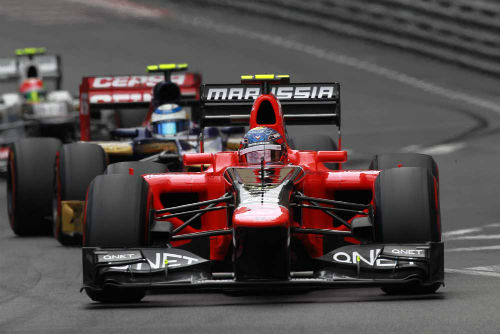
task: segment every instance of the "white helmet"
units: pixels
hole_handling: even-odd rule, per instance
[[[183,131],[187,130],[189,126],[189,120],[187,112],[181,107],[176,104],[163,104],[158,107],[152,114],[151,119],[151,123],[152,133],[156,136],[167,136],[176,134]]]

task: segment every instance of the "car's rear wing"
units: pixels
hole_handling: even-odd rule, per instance
[[[0,58],[0,81],[13,81],[28,76],[23,72],[28,70],[29,65],[32,64],[36,66],[38,72],[36,76],[42,76],[44,79],[55,80],[57,89],[61,89],[62,78],[61,61],[61,57],[58,55],[43,54],[25,55],[20,55],[14,58]]]
[[[109,110],[130,109],[149,109],[152,98],[152,89],[158,83],[164,80],[164,75],[126,75],[122,76],[98,76],[84,77],[80,86],[80,92],[79,96],[80,108],[81,140],[90,140],[90,116],[91,112],[97,111],[105,109]],[[193,106],[199,104],[199,89],[201,82],[201,75],[197,73],[191,73],[185,72],[175,75],[171,75],[170,80],[179,86],[181,94],[181,98],[179,104],[187,106]]]
[[[334,124],[340,127],[340,83],[291,83],[275,81],[269,83],[268,89],[277,97],[281,105],[284,118],[287,125],[318,124]],[[263,87],[256,83],[242,84],[207,84],[201,86],[202,118],[203,126],[240,126],[249,124],[251,108],[255,99],[261,94]]]

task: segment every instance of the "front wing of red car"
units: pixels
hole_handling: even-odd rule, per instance
[[[83,287],[92,290],[100,290],[110,287],[126,289],[130,288],[161,289],[165,292],[193,292],[203,290],[236,290],[317,289],[323,289],[362,286],[387,286],[415,282],[426,286],[444,282],[444,249],[442,241],[418,244],[377,244],[351,245],[338,248],[313,260],[314,266],[311,271],[291,272],[289,280],[235,280],[231,272],[212,272],[213,262],[179,248],[151,248],[105,249],[90,247],[83,247]]]

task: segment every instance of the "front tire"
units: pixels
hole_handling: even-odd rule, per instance
[[[376,241],[381,243],[404,244],[436,242],[441,241],[441,235],[439,217],[439,200],[437,194],[436,184],[433,176],[428,168],[408,167],[400,167],[381,171],[375,182],[375,233]],[[442,284],[433,282],[430,286],[415,282],[407,284],[382,287],[383,291],[389,294],[423,294],[434,293]]]
[[[140,176],[123,174],[99,175],[94,179],[89,187],[86,208],[83,244],[88,247],[106,247],[129,248],[145,246],[148,242],[148,226],[150,198],[148,183]],[[108,287],[102,290],[85,289],[88,295],[92,300],[107,303],[138,302],[144,297],[145,293],[143,289],[120,289]]]
[[[439,183],[439,171],[438,166],[432,156],[424,154],[410,153],[394,153],[392,154],[383,154],[375,155],[370,163],[369,168],[371,170],[382,170],[400,167],[419,167],[428,169],[436,179]]]
[[[24,138],[12,144],[9,153],[7,183],[7,195],[8,213],[11,227],[15,234],[23,236],[45,233],[49,233],[50,229],[47,219],[52,216],[52,205],[54,178],[54,166],[57,153],[62,142],[55,138]]]
[[[83,245],[89,247],[137,247],[144,246],[149,238],[146,230],[149,213],[150,197],[148,184],[141,176],[122,174],[112,174],[110,175],[99,175],[92,181],[89,187],[86,205],[84,236]]]

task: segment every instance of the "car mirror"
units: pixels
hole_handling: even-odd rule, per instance
[[[183,157],[183,161],[186,166],[189,165],[211,165],[214,163],[213,160],[213,155],[210,153],[190,153],[188,154],[184,154]]]
[[[347,152],[345,151],[319,151],[318,150],[317,155],[318,162],[327,163],[342,163],[347,161]]]

